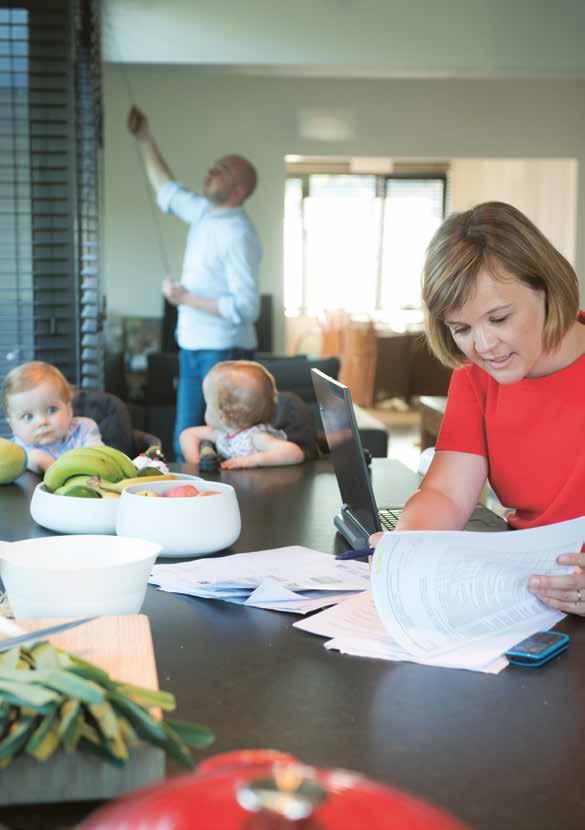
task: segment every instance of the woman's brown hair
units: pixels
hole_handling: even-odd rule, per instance
[[[544,292],[546,313],[543,334],[543,348],[548,351],[555,349],[576,319],[579,308],[579,289],[577,276],[572,266],[529,219],[513,206],[500,202],[485,202],[465,212],[452,214],[442,223],[429,244],[424,268],[422,293],[425,316],[426,335],[431,349],[441,362],[450,367],[462,366],[466,361],[444,322],[444,315],[450,310],[459,310],[474,293],[479,272],[484,268],[497,280],[509,279],[510,275],[534,290]]]

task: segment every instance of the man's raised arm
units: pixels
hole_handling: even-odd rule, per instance
[[[167,183],[174,180],[174,176],[161,154],[159,149],[151,133],[147,116],[137,107],[133,105],[128,116],[128,129],[137,141],[143,158],[148,178],[156,194]]]

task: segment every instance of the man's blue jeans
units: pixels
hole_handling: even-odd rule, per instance
[[[202,383],[205,376],[216,363],[227,360],[250,359],[254,356],[252,351],[238,348],[219,350],[195,350],[179,349],[179,375],[177,397],[177,404],[174,435],[174,445],[176,461],[184,461],[179,442],[179,436],[184,428],[204,424],[205,403],[202,390]]]

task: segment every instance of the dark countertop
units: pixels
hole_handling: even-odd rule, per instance
[[[311,764],[352,769],[425,798],[451,811],[475,828],[562,828],[580,830],[585,819],[585,709],[582,704],[585,697],[585,628],[580,620],[565,621],[561,627],[573,638],[569,652],[539,670],[507,669],[498,676],[349,657],[323,649],[323,639],[292,628],[292,615],[163,593],[149,587],[144,608],[152,627],[160,685],[177,695],[178,716],[210,725],[218,738],[207,754],[245,747],[267,747],[288,751]],[[300,543],[324,551],[343,550],[346,544],[336,535],[331,520],[340,503],[335,479],[326,460],[295,467],[225,472],[220,477],[237,488],[244,528],[234,550],[241,552]],[[27,474],[16,484],[0,489],[0,538],[8,541],[46,533],[29,519],[28,504],[35,478]],[[71,827],[92,805],[0,809],[0,821],[14,830]],[[374,461],[373,484],[380,503],[404,499],[416,486],[417,478],[397,462]]]

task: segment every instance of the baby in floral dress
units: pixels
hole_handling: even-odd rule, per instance
[[[285,433],[272,427],[270,423],[275,411],[277,392],[274,378],[268,370],[256,362],[240,360],[220,362],[214,366],[204,379],[203,390],[206,404],[205,425],[187,428],[180,434],[180,444],[186,462],[199,464],[201,440],[210,440],[215,444],[218,454],[224,459],[221,464],[222,469],[300,464],[306,456],[300,446],[288,440]]]

